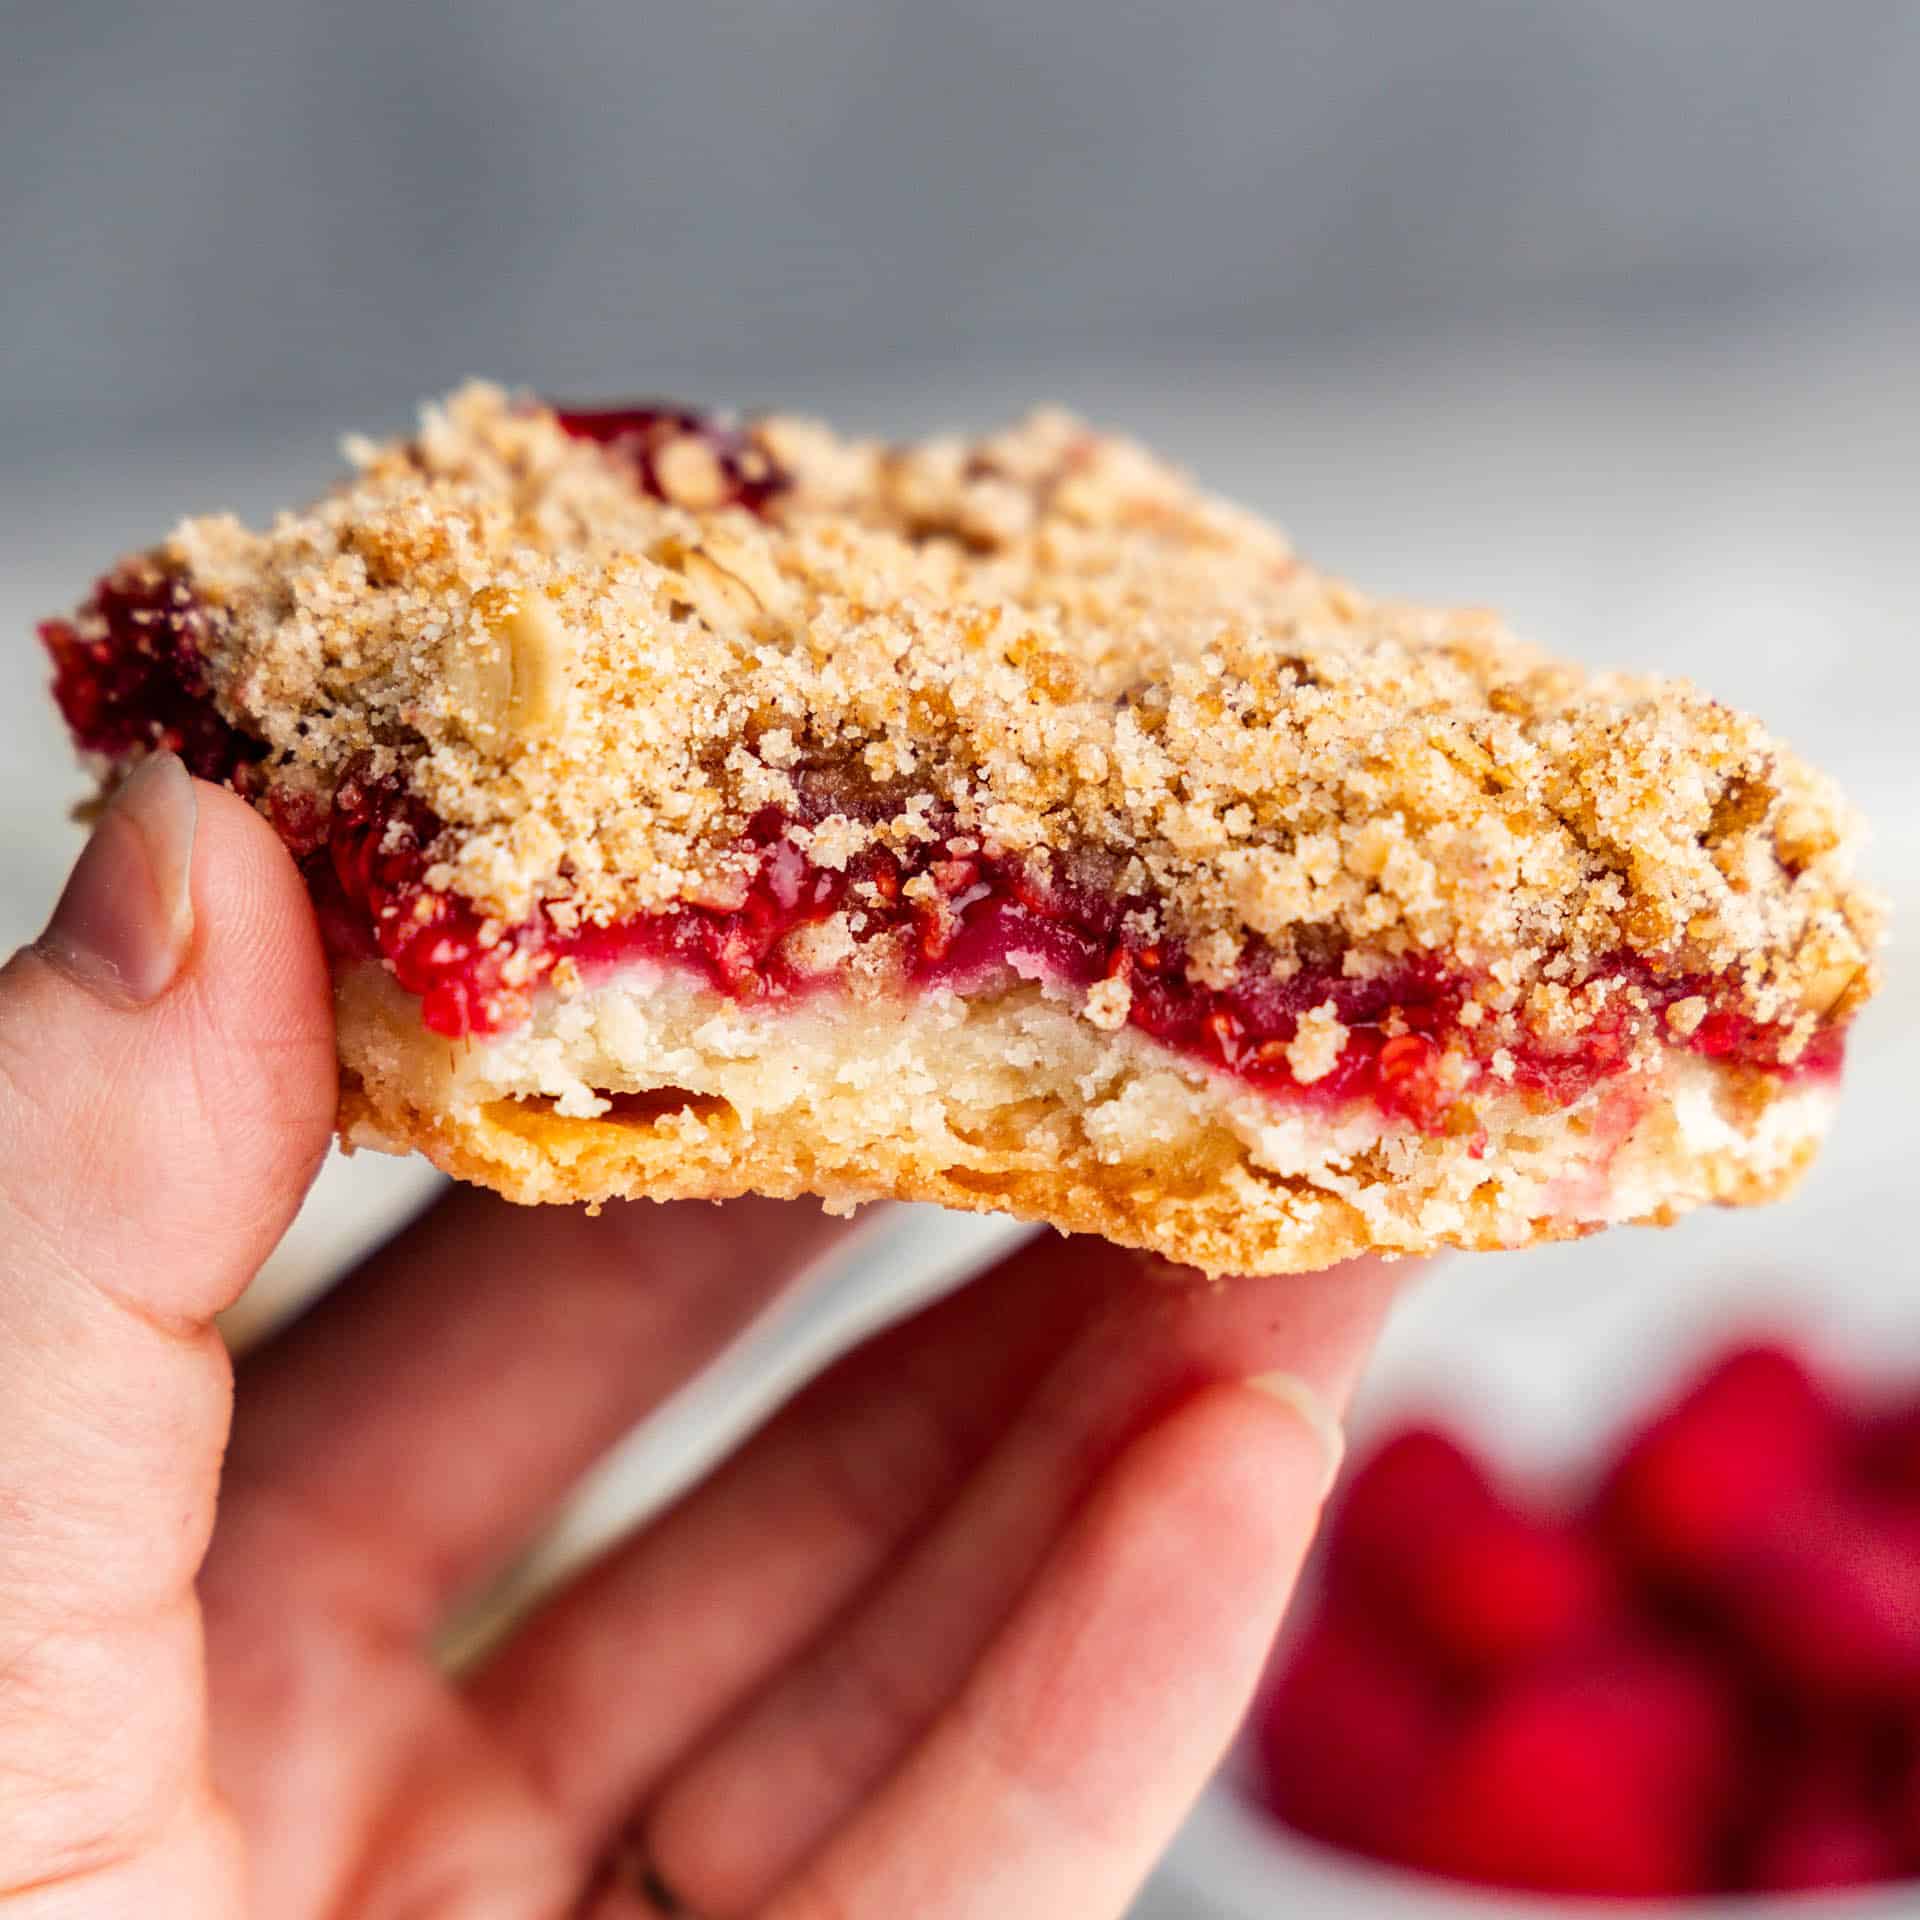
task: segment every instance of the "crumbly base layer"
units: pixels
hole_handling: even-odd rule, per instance
[[[1312,1270],[1361,1253],[1511,1248],[1627,1223],[1666,1224],[1697,1205],[1762,1203],[1783,1194],[1810,1162],[1838,1094],[1832,1082],[1784,1080],[1670,1050],[1561,1110],[1539,1113],[1517,1092],[1485,1104],[1485,1141],[1426,1135],[1364,1106],[1343,1110],[1277,1100],[1128,1031],[1102,1032],[1080,1015],[1070,994],[1033,984],[977,999],[939,991],[871,999],[825,991],[772,1007],[740,1003],[677,971],[635,967],[567,998],[543,993],[527,1026],[490,1040],[443,1040],[420,1025],[418,1003],[370,963],[344,972],[338,990],[344,1144],[425,1155],[445,1170],[523,1203],[817,1194],[836,1209],[887,1196],[1016,1215],[1137,1247],[1212,1273]]]

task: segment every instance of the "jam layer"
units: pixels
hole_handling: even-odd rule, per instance
[[[78,622],[48,621],[38,631],[54,663],[54,696],[76,741],[84,749],[116,760],[138,751],[163,749],[175,752],[196,776],[248,789],[247,771],[267,750],[229,725],[215,708],[203,673],[205,615],[183,581],[159,568],[133,562],[100,580],[86,613]]]
[[[558,409],[555,416],[564,433],[598,444],[629,464],[636,484],[655,498],[667,501],[679,492],[667,467],[678,458],[683,487],[690,481],[704,506],[737,505],[757,514],[793,483],[749,430],[703,413],[662,402],[643,402],[612,408]],[[692,474],[686,473],[689,455],[695,464]]]
[[[55,663],[55,695],[80,746],[115,759],[160,746],[179,752],[193,771],[257,797],[301,862],[335,956],[377,958],[421,1004],[425,1026],[448,1037],[502,1033],[528,1018],[533,996],[554,974],[588,980],[637,961],[687,968],[735,999],[775,1001],[830,985],[834,974],[809,970],[802,931],[839,916],[854,942],[888,940],[908,981],[981,993],[1017,977],[1126,987],[1105,997],[1115,1016],[1168,1048],[1276,1094],[1332,1106],[1362,1099],[1424,1132],[1477,1134],[1473,1093],[1495,1079],[1556,1108],[1627,1069],[1647,1031],[1698,1054],[1774,1073],[1829,1073],[1841,1063],[1841,1030],[1826,1029],[1787,1064],[1785,1029],[1756,1023],[1734,1008],[1729,983],[1620,953],[1587,974],[1595,1011],[1574,1036],[1551,1038],[1479,1020],[1472,977],[1422,958],[1348,975],[1339,954],[1283,971],[1255,944],[1223,985],[1198,979],[1180,942],[1139,932],[1161,923],[1155,902],[1071,875],[1060,860],[1008,857],[942,828],[908,853],[874,847],[837,872],[812,865],[790,830],[811,820],[768,810],[749,823],[752,876],[727,906],[690,903],[605,926],[569,926],[543,905],[518,925],[503,925],[425,881],[444,825],[396,780],[348,776],[324,816],[292,808],[259,777],[265,747],[233,729],[212,706],[202,669],[203,614],[181,581],[138,566],[107,577],[81,622],[50,622],[41,632]],[[660,434],[690,431],[681,419],[639,414],[604,438],[645,460]],[[1656,1022],[1683,999],[1707,1009],[1682,1037]],[[1295,1046],[1310,1015],[1330,1035],[1338,1021],[1337,1050]],[[746,462],[749,450],[720,441],[715,459]],[[771,477],[748,463],[740,483],[758,487]],[[836,809],[823,790],[816,815]]]
[[[769,809],[750,826],[757,867],[737,906],[687,905],[603,926],[561,931],[543,910],[512,928],[486,924],[465,902],[427,888],[421,877],[440,822],[392,783],[347,781],[337,796],[324,847],[307,856],[316,892],[329,898],[335,945],[381,958],[404,988],[421,996],[424,1023],[449,1037],[509,1030],[528,1016],[531,995],[563,961],[586,980],[641,960],[691,970],[734,999],[776,1000],[818,989],[824,981],[796,958],[796,932],[843,913],[856,941],[894,937],[909,981],[983,992],[1014,977],[1042,977],[1086,988],[1108,979],[1127,983],[1126,1021],[1163,1045],[1269,1090],[1332,1105],[1362,1098],[1427,1132],[1475,1131],[1470,1092],[1493,1072],[1462,1017],[1476,982],[1424,960],[1350,978],[1337,963],[1296,967],[1282,978],[1255,947],[1223,987],[1197,980],[1179,941],[1144,939],[1131,930],[1151,903],[1075,885],[1053,863],[957,850],[941,835],[910,856],[870,849],[837,872],[812,866],[787,832],[795,822]],[[1638,956],[1619,955],[1605,972],[1610,991],[1592,1020],[1569,1040],[1507,1042],[1502,1078],[1557,1108],[1627,1068],[1642,1029],[1680,999],[1705,998],[1711,1008],[1681,1044],[1704,1056],[1780,1072],[1784,1033],[1712,1004],[1717,983],[1693,974],[1659,975]],[[1289,1056],[1304,1017],[1327,1007],[1346,1032],[1331,1066],[1304,1081]],[[1839,1066],[1840,1035],[1831,1031],[1803,1051],[1791,1070],[1814,1073]]]

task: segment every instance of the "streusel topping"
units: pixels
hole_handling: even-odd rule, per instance
[[[717,443],[696,430],[655,437],[640,475],[630,448],[566,430],[552,409],[474,384],[426,413],[414,439],[350,445],[356,476],[311,508],[254,533],[227,516],[187,521],[158,553],[207,610],[208,684],[225,718],[269,745],[268,789],[324,802],[350,768],[400,776],[448,826],[428,878],[509,923],[544,903],[559,923],[612,920],[691,899],[723,904],[745,884],[748,822],[774,807],[814,864],[838,869],[874,838],[897,845],[952,831],[1013,854],[1052,848],[1108,889],[1153,900],[1199,976],[1227,977],[1255,935],[1280,969],[1332,960],[1354,972],[1428,953],[1486,980],[1488,994],[1544,1028],[1582,1017],[1572,987],[1623,951],[1693,973],[1731,975],[1752,1019],[1812,1025],[1866,996],[1877,915],[1851,876],[1855,822],[1833,787],[1748,719],[1677,680],[1586,675],[1513,639],[1491,615],[1376,602],[1299,561],[1280,535],[1126,442],[1046,412],[990,437],[893,448],[775,417]]]

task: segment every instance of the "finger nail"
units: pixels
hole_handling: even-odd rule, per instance
[[[175,754],[149,754],[122,784],[96,824],[38,945],[44,955],[101,997],[119,1005],[142,1005],[162,995],[183,970],[194,932],[189,878],[197,809],[192,779]]]
[[[1293,1373],[1277,1371],[1249,1378],[1244,1384],[1275,1399],[1292,1411],[1312,1434],[1323,1455],[1322,1499],[1330,1491],[1339,1473],[1345,1454],[1344,1430],[1330,1408],[1306,1381]]]

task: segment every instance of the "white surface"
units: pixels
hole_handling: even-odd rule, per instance
[[[1196,1812],[1135,1920],[1345,1920],[1368,1920],[1389,1914],[1396,1920],[1566,1920],[1663,1912],[1684,1920],[1912,1920],[1920,1898],[1908,1887],[1815,1898],[1648,1903],[1566,1902],[1443,1886],[1390,1870],[1374,1868],[1290,1837],[1226,1791],[1215,1791]]]
[[[1856,1037],[1847,1105],[1833,1143],[1799,1199],[1775,1211],[1697,1218],[1671,1234],[1624,1234],[1541,1252],[1452,1263],[1411,1298],[1391,1331],[1361,1408],[1437,1400],[1513,1459],[1550,1465],[1733,1324],[1784,1316],[1851,1361],[1920,1370],[1920,1315],[1908,1209],[1920,1043],[1911,931],[1920,919],[1920,793],[1912,738],[1920,710],[1920,544],[1914,444],[1920,417],[1920,362],[1901,323],[1827,317],[1736,342],[1676,341],[1629,359],[1581,341],[1503,347],[1488,355],[1175,374],[1119,370],[846,392],[845,410],[864,422],[986,419],[1050,392],[1156,438],[1218,486],[1282,513],[1305,546],[1367,584],[1419,596],[1499,603],[1522,630],[1595,661],[1682,671],[1758,711],[1843,778],[1881,830],[1874,873],[1904,906],[1889,964],[1892,985]],[[786,1304],[581,1495],[570,1529],[531,1569],[548,1575],[677,1485],[847,1337],[944,1284],[987,1226],[891,1215],[868,1251],[870,1278],[824,1275]],[[329,436],[337,421],[295,445],[131,449],[115,462],[0,472],[0,624],[22,636],[34,616],[70,604],[107,559],[189,509],[231,505],[256,514],[329,472]],[[77,842],[59,813],[79,787],[44,699],[39,654],[24,641],[0,651],[0,949],[36,928]],[[1198,1822],[1147,1899],[1156,1920],[1205,1914],[1406,1914],[1431,1910],[1393,1879],[1342,1885],[1261,1855],[1213,1809]],[[333,1167],[246,1315],[263,1323],[432,1190],[424,1168],[369,1158]],[[1271,1899],[1248,1897],[1249,1876],[1271,1878]]]

